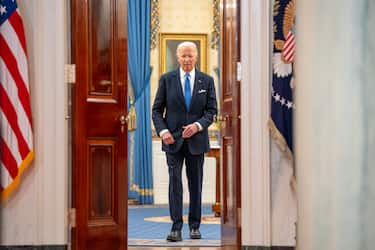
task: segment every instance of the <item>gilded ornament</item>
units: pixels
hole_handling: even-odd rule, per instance
[[[280,0],[275,0],[275,2],[273,8],[273,15],[274,17],[278,15],[279,14],[280,4]],[[277,26],[275,22],[273,22],[273,32],[276,33],[277,31]]]
[[[154,49],[156,46],[158,38],[158,34],[160,26],[159,4],[159,0],[152,0],[151,3],[151,32],[150,49]]]
[[[284,40],[275,40],[274,43],[276,49],[278,50],[282,50],[284,46],[285,42]]]
[[[217,49],[220,39],[220,1],[218,0],[213,0],[213,26],[211,34],[211,48],[213,49]]]
[[[285,40],[289,32],[292,28],[294,24],[295,12],[296,11],[295,0],[291,0],[285,8],[283,23],[283,32],[284,38]]]

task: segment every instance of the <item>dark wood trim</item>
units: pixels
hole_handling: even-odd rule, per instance
[[[241,113],[241,86],[240,88],[241,83],[240,81],[236,81],[237,86],[234,90],[233,94],[235,102],[236,108],[234,108],[233,117],[233,125],[234,129],[233,134],[234,138],[233,142],[234,142],[234,153],[236,161],[236,187],[238,194],[236,198],[237,204],[237,208],[241,209],[242,205],[241,198],[241,156],[241,119],[240,121]],[[237,20],[237,62],[241,62],[241,4],[241,0],[237,0],[236,18]],[[238,214],[239,218],[238,225],[237,242],[241,242],[242,227],[241,224],[241,214]]]
[[[72,229],[72,249],[79,250],[110,249],[126,249],[127,243],[127,133],[119,118],[127,115],[127,1],[113,0],[101,2],[107,5],[106,12],[110,11],[110,15],[106,14],[102,24],[110,31],[109,37],[105,38],[108,43],[105,49],[92,46],[91,34],[96,34],[98,25],[91,18],[93,7],[91,1],[81,0],[71,0],[71,53],[72,63],[76,64],[76,83],[72,85],[72,207],[76,209],[76,227]],[[111,89],[107,92],[99,90],[93,97],[90,86],[94,74],[102,71],[100,67],[93,67],[93,55],[97,55],[102,52],[107,58],[102,62],[104,80],[111,82]],[[88,173],[99,173],[100,169],[90,163],[97,162],[88,157],[97,157],[104,161],[100,164],[110,167],[110,176],[103,182],[98,178],[92,178]],[[93,141],[104,142],[110,141],[112,151],[107,156],[96,150],[96,156],[88,151],[88,144]],[[104,193],[110,197],[103,206],[97,202]],[[107,209],[107,212],[103,218],[102,209]]]
[[[241,25],[240,20],[240,0],[221,0],[221,4],[224,6],[221,11],[222,15],[221,32],[221,56],[220,60],[222,76],[221,79],[222,88],[221,97],[222,124],[221,128],[222,134],[222,212],[222,240],[224,247],[235,247],[240,249],[241,235],[241,164],[240,156],[241,154],[241,135],[240,116],[241,112],[240,107],[241,102],[240,87],[241,82],[237,78],[237,63],[240,62],[240,29]]]

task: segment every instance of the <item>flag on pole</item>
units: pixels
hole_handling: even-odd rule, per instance
[[[272,136],[280,147],[281,151],[285,153],[288,158],[292,159],[293,147],[293,110],[296,108],[293,100],[293,63],[295,51],[295,43],[293,31],[295,12],[295,0],[275,0],[273,11],[274,20],[273,29],[274,38],[273,43],[273,57],[272,59],[273,73],[271,95],[271,118],[269,122],[271,133]]]
[[[22,20],[15,0],[0,0],[0,122],[0,157],[1,161],[0,172],[0,186],[1,198],[6,198],[17,186],[22,173],[30,163],[34,157],[33,146],[32,119],[31,113],[27,58],[26,43]]]

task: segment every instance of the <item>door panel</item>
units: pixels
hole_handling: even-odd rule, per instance
[[[222,212],[222,242],[225,247],[232,249],[240,248],[241,244],[240,210],[241,206],[240,151],[240,97],[240,83],[236,78],[236,68],[237,64],[240,60],[240,20],[240,0],[222,0],[222,43],[221,66],[221,72],[223,72],[222,83],[222,120],[221,124],[222,142],[222,157],[223,161],[222,170],[223,203]]]
[[[73,118],[72,122],[73,184],[72,196],[73,206],[76,210],[76,226],[72,232],[72,249],[77,250],[125,250],[127,245],[127,127],[125,123],[127,100],[127,1],[115,0],[72,0],[72,58],[76,66],[76,82],[72,88],[72,107]]]
[[[112,179],[114,176],[114,166],[113,161],[114,157],[113,152],[116,150],[114,141],[96,141],[88,141],[88,157],[89,163],[88,167],[89,199],[89,209],[90,213],[89,218],[89,225],[97,224],[105,221],[109,224],[115,224],[115,219],[114,217],[115,213],[112,202],[114,199],[113,195],[114,193],[114,188]]]

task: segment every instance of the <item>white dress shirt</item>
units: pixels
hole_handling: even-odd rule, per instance
[[[182,87],[183,93],[185,96],[185,90],[184,86],[185,80],[185,75],[188,73],[190,77],[190,84],[191,95],[192,97],[193,93],[195,78],[195,68],[190,72],[186,72],[181,68],[179,68],[180,72],[180,80]]]

